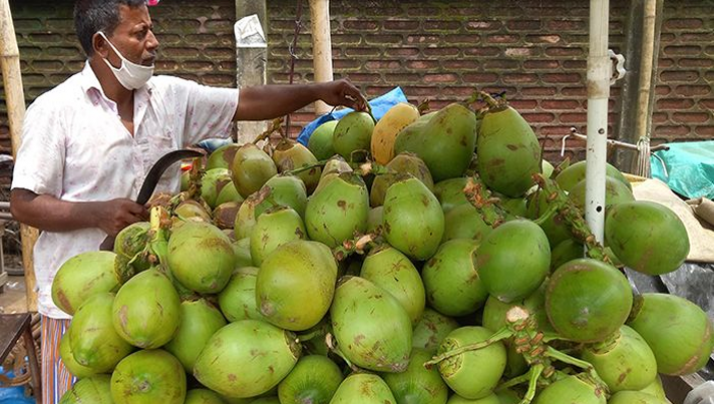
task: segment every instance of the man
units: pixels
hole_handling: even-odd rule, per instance
[[[34,251],[34,260],[39,292],[39,311],[42,315],[43,390],[46,403],[56,403],[71,383],[71,378],[59,359],[59,342],[70,318],[52,303],[51,286],[56,271],[67,259],[80,253],[97,249],[107,235],[115,235],[126,226],[146,218],[147,210],[133,201],[146,174],[155,161],[167,152],[196,143],[206,138],[228,137],[233,120],[265,120],[285,115],[319,99],[331,104],[364,109],[365,101],[359,91],[347,81],[291,86],[264,86],[240,89],[219,89],[172,77],[152,76],[158,41],[154,35],[146,0],[78,0],[75,5],[74,19],[77,35],[89,60],[83,70],[36,100],[27,111],[22,141],[16,162],[11,197],[11,209],[16,220],[42,230]],[[179,187],[179,174],[175,171],[161,180],[158,190],[177,192]]]

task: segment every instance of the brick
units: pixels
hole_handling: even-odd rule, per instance
[[[544,60],[527,60],[523,62],[523,66],[525,70],[554,70],[559,68],[560,62],[557,60],[549,59]]]
[[[495,34],[486,36],[486,43],[505,44],[515,44],[520,42],[521,36],[513,34]]]
[[[384,75],[387,83],[418,83],[420,79],[420,75],[415,73],[388,73]]]
[[[670,87],[662,85],[659,85],[655,87],[655,94],[661,96],[667,95],[671,93],[672,91],[672,89]]]
[[[32,33],[28,35],[29,41],[34,44],[56,44],[62,40],[62,35],[54,33]]]
[[[662,99],[658,100],[656,104],[658,109],[663,110],[684,110],[689,109],[693,107],[695,103],[693,100],[686,98],[670,98],[666,99]]]
[[[677,112],[672,115],[673,122],[686,123],[703,123],[709,121],[710,117],[710,113]]]
[[[44,75],[31,73],[29,74],[23,74],[22,77],[23,81],[23,85],[28,86],[33,86],[40,85],[44,83],[45,79]],[[3,94],[3,98],[4,100],[4,96]]]
[[[563,113],[559,115],[560,121],[560,122],[565,123],[575,124],[576,123],[586,123],[587,121],[587,114],[585,113]]]
[[[674,59],[662,58],[661,57],[658,61],[658,69],[663,69],[670,68],[675,66],[675,62]]]
[[[458,75],[450,73],[440,73],[438,74],[425,74],[423,77],[423,81],[426,83],[455,83],[459,82]]]
[[[271,76],[272,82],[275,83],[286,84],[290,82],[290,78],[288,73],[273,73]],[[302,79],[302,77],[301,73],[300,73],[295,72],[293,79],[295,83]]]
[[[555,115],[551,113],[543,113],[545,112],[533,113],[526,112],[521,114],[525,120],[531,123],[549,123],[555,121]]]
[[[439,69],[440,65],[439,61],[435,60],[409,60],[411,61],[406,61],[405,66],[407,69],[422,70],[428,70]],[[452,62],[460,62],[467,63],[464,61],[457,60],[455,61],[446,61],[443,63]]]
[[[401,62],[397,60],[368,60],[364,65],[367,70],[396,70],[401,68]]]
[[[480,42],[480,36],[473,34],[460,34],[458,35],[446,35],[444,38],[444,42],[448,44],[475,44]]]
[[[714,99],[704,99],[699,101],[699,106],[704,109],[713,110],[714,110]]]
[[[577,83],[581,82],[581,75],[577,73],[552,73],[550,74],[543,74],[542,77],[543,81],[547,83],[561,84],[562,83]]]
[[[471,48],[463,48],[464,55],[469,56],[496,56],[501,54],[501,49],[497,47],[475,47]]]
[[[458,56],[460,52],[459,48],[455,47],[438,47],[436,48],[425,48],[423,51],[424,56],[431,57],[435,56],[439,57]]]
[[[514,47],[510,48],[505,48],[504,55],[508,57],[528,57],[539,56],[542,51],[540,48],[534,47]]]
[[[157,72],[170,73],[177,71],[179,69],[179,65],[177,62],[168,60],[157,60],[155,65],[156,65]]]
[[[697,126],[695,129],[695,133],[703,138],[707,140],[709,140],[714,137],[714,126],[708,125],[706,126]]]
[[[500,21],[490,20],[476,20],[474,21],[468,21],[465,26],[467,30],[486,31],[494,31],[498,30],[502,27],[502,23]]]
[[[345,56],[352,58],[353,56],[358,58],[363,57],[379,57],[381,53],[379,49],[371,47],[363,48],[350,47],[345,49]],[[393,57],[397,55],[387,53],[387,56],[391,56]]]
[[[509,102],[510,106],[520,112],[526,110],[533,110],[537,108],[538,102],[535,100],[526,100],[520,99],[518,100],[510,100]]]
[[[172,58],[198,58],[200,54],[199,50],[194,48],[186,47],[171,47],[167,48],[164,48],[163,53],[165,57]]]
[[[518,16],[522,13],[526,15],[537,15],[543,17],[561,17],[568,14],[568,10],[566,8],[558,6],[552,6],[548,4],[541,4],[543,3],[537,5],[537,7],[525,7],[521,12],[519,9]]]
[[[585,54],[584,49],[576,47],[547,47],[545,50],[545,54],[552,57],[572,57],[581,56]]]
[[[185,35],[184,39],[188,45],[215,45],[218,41],[218,37],[213,34],[193,34],[189,35]]]
[[[484,69],[489,70],[515,70],[521,68],[521,61],[514,59],[488,59],[483,63]]]
[[[417,48],[401,47],[403,48],[389,48],[385,50],[385,56],[392,57],[405,57],[403,58],[415,57],[420,54],[420,50]],[[457,52],[458,55],[458,49]]]
[[[506,22],[506,29],[513,31],[539,31],[541,27],[541,20],[512,20]]]
[[[431,20],[423,22],[423,27],[425,31],[451,32],[460,30],[462,24],[458,21]]]
[[[706,85],[680,85],[675,87],[676,94],[683,96],[703,96],[707,95],[711,93],[711,87]]]
[[[504,93],[507,98],[514,96],[519,92],[516,87],[509,86],[505,86],[499,83],[496,83],[500,85],[488,86],[483,86],[479,85],[480,90],[490,94],[499,94]]]
[[[416,85],[414,86],[407,86],[403,88],[404,91],[408,98],[409,97],[433,96],[434,96],[438,90],[433,87],[429,87]]]
[[[365,94],[370,97],[374,96],[378,96],[384,94],[389,91],[393,89],[393,86],[392,86],[367,85],[366,87]]]
[[[435,7],[426,7],[412,6],[407,8],[406,9],[407,15],[411,17],[433,17],[439,14],[439,9]]]
[[[699,78],[699,73],[696,71],[665,71],[660,73],[660,79],[665,82],[696,82]]]
[[[442,94],[446,96],[461,97],[465,98],[471,96],[477,88],[473,87],[465,87],[449,86],[442,89]]]
[[[362,61],[357,59],[333,59],[333,69],[343,71],[349,70],[350,71],[355,70],[359,70],[362,66]]]
[[[23,32],[39,31],[43,29],[44,27],[42,20],[34,18],[31,19],[27,18],[13,18],[13,24],[16,32]]]
[[[660,36],[660,42],[663,43],[670,43],[675,41],[676,39],[676,35],[672,33],[662,32]]]
[[[580,108],[581,106],[580,102],[573,100],[542,100],[540,103],[541,108],[548,110],[574,110]]]
[[[527,35],[525,41],[528,43],[541,44],[539,43],[550,44],[557,44],[563,42],[561,36],[556,34],[550,34],[548,35]]]
[[[654,113],[653,114],[652,119],[654,123],[659,123],[668,122],[669,118],[667,113],[660,112],[656,112]]]
[[[213,71],[214,67],[213,63],[206,61],[199,61],[193,60],[195,61],[187,61],[182,63],[181,66],[185,71],[194,72],[198,74]]]
[[[678,125],[674,126],[668,125],[656,125],[654,131],[654,136],[661,136],[666,138],[686,136],[690,131],[689,127]]]
[[[714,71],[707,71],[705,75],[705,79],[709,82],[710,82],[714,81]]]
[[[521,94],[524,96],[544,96],[544,97],[556,95],[557,89],[552,87],[542,87],[525,87],[521,88]]]
[[[479,64],[477,61],[471,60],[466,60],[460,59],[462,60],[456,59],[458,60],[445,60],[441,63],[441,67],[447,71],[454,70],[468,70],[472,71],[478,68]],[[438,67],[438,62],[434,61],[437,65]]]
[[[470,73],[462,75],[462,80],[466,83],[476,83],[479,85],[490,83],[495,83],[498,79],[498,75],[494,73]]]
[[[540,127],[540,134],[544,136],[555,137],[557,138],[555,139],[552,138],[546,143],[554,147],[554,149],[560,150],[562,142],[562,136],[570,135],[572,126],[556,125],[544,125]],[[577,140],[572,144],[578,144]]]
[[[390,18],[399,17],[403,17],[403,10],[398,7],[379,7],[377,8],[371,9],[374,15],[382,17]]]
[[[559,32],[576,31],[578,32],[586,30],[588,26],[586,21],[571,19],[565,20],[550,20],[545,23],[547,27],[549,32]]]
[[[663,29],[670,30],[687,30],[698,29],[703,28],[704,24],[703,19],[693,18],[672,18],[666,20],[663,25]]]
[[[705,50],[705,52],[706,54],[714,56],[714,46],[707,46]]]
[[[671,56],[698,56],[701,52],[701,46],[695,46],[691,45],[687,46],[677,46],[671,45],[673,46],[664,46],[664,54]]]
[[[710,58],[683,58],[678,61],[678,66],[686,68],[710,68],[714,67],[714,61]]]
[[[375,45],[382,46],[386,44],[391,44],[391,45],[404,43],[404,39],[401,35],[383,34],[378,35],[373,35],[365,36],[365,42],[369,45]]]
[[[74,31],[74,24],[73,20],[69,19],[62,19],[50,18],[45,21],[45,24],[44,24],[48,31]]]
[[[360,19],[358,20],[348,20],[343,22],[343,26],[346,31],[356,31],[359,33],[367,32],[376,31],[380,28],[380,23],[377,21],[364,20]]]
[[[405,20],[387,20],[383,22],[383,29],[390,31],[408,31],[412,32],[417,31],[420,27],[421,21]]]
[[[63,69],[63,63],[59,61],[40,60],[32,61],[31,65],[34,70],[38,72],[54,72],[59,71]]]
[[[583,60],[563,60],[562,63],[563,69],[568,70],[586,70],[587,68],[587,61]]]
[[[679,42],[684,44],[691,43],[712,43],[714,40],[714,33],[710,32],[705,33],[683,33],[679,35]]]
[[[502,79],[504,83],[517,84],[532,84],[538,82],[538,75],[534,74],[520,73],[508,73],[502,75]]]
[[[42,55],[43,49],[44,48],[32,46],[19,46],[18,48],[21,59],[33,59],[38,57]]]
[[[441,37],[438,35],[407,35],[406,39],[406,43],[411,45],[418,44],[437,44],[441,42]]]

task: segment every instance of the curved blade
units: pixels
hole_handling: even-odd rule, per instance
[[[188,149],[180,149],[168,153],[163,156],[154,164],[145,178],[136,200],[137,203],[143,205],[147,202],[153,193],[160,179],[166,170],[175,163],[181,160],[191,158],[201,157],[203,154],[197,151]]]

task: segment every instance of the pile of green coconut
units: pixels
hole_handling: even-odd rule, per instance
[[[156,196],[151,202],[151,220],[126,227],[118,236],[113,251],[89,252],[73,257],[60,268],[52,288],[54,303],[74,318],[60,346],[63,363],[79,380],[60,403],[173,404],[251,403],[310,404],[571,404],[667,404],[659,375],[687,375],[704,367],[714,347],[712,325],[703,309],[675,295],[633,292],[622,267],[656,276],[679,269],[689,253],[689,239],[681,220],[664,205],[635,200],[628,180],[614,167],[608,166],[604,245],[597,242],[584,220],[585,164],[565,162],[556,168],[544,161],[537,137],[519,113],[502,100],[481,93],[481,101],[451,104],[428,114],[407,103],[396,105],[376,123],[370,112],[353,112],[319,126],[306,146],[288,139],[274,140],[262,148],[252,144],[224,146],[186,170],[181,194]]]

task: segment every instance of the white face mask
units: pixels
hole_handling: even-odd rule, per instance
[[[117,79],[122,86],[130,90],[138,89],[145,85],[153,75],[155,65],[147,66],[136,64],[126,59],[114,46],[108,39],[102,31],[98,33],[104,38],[121,60],[122,64],[120,68],[115,68],[105,57],[104,61],[110,68]]]

